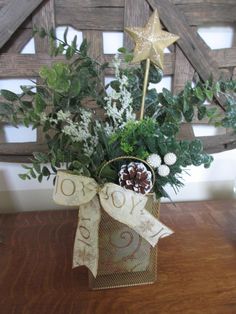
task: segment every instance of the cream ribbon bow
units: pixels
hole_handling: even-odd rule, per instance
[[[133,191],[127,190],[120,186],[112,183],[107,183],[101,188],[93,178],[71,174],[65,171],[58,171],[53,196],[55,202],[62,205],[79,206],[79,219],[75,237],[73,257],[73,267],[84,265],[88,267],[96,278],[97,273],[99,253],[98,242],[98,235],[99,225],[101,218],[101,207],[114,219],[128,226],[146,240],[154,247],[157,243],[159,239],[170,235],[174,232],[163,224],[145,209],[147,198],[145,195],[139,194]]]

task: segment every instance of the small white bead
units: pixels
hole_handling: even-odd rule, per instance
[[[152,154],[148,156],[147,161],[150,166],[155,169],[159,167],[161,164],[161,157],[157,154]]]
[[[169,175],[170,171],[169,167],[168,166],[163,164],[164,165],[161,165],[158,169],[158,174],[163,177],[165,177]]]
[[[174,165],[177,159],[176,155],[173,153],[167,153],[164,157],[164,161],[166,165],[170,165],[168,166]]]

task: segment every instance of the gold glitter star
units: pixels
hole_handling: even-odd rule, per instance
[[[142,61],[143,60],[149,59],[156,65],[163,69],[164,49],[176,41],[179,37],[174,34],[167,32],[162,30],[157,10],[155,10],[149,19],[148,22],[144,28],[137,27],[125,28],[126,32],[133,38],[136,44],[134,51],[134,57],[132,61],[133,63]]]

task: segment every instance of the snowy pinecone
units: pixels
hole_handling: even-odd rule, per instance
[[[143,163],[139,162],[132,162],[127,165],[122,165],[122,166],[118,174],[119,178],[119,182],[121,186],[127,189],[132,190],[138,193],[145,194],[149,192],[152,188],[152,176],[151,172],[147,170],[146,166]]]
[[[166,165],[162,164],[164,165],[161,165],[158,169],[158,173],[160,176],[164,177],[168,176],[170,172],[170,168]]]
[[[157,154],[152,154],[148,156],[147,161],[150,166],[155,169],[159,167],[161,164],[161,157]]]
[[[164,156],[164,160],[165,164],[169,166],[174,165],[177,159],[176,155],[173,153],[168,153]]]

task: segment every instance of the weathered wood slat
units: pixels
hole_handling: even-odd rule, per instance
[[[38,76],[38,72],[41,66],[45,65],[49,65],[56,61],[61,61],[66,62],[65,58],[62,56],[56,58],[52,58],[46,54],[40,54],[34,55],[30,55],[8,54],[4,54],[0,55],[0,78],[10,78],[36,77]],[[169,75],[173,74],[174,70],[174,64],[175,54],[166,54],[164,65],[165,69],[164,74]],[[112,55],[104,55],[99,59],[103,62],[111,62],[114,56]],[[105,74],[113,73],[113,69],[109,69]]]
[[[31,162],[32,156],[32,154],[28,155],[3,155],[5,156],[0,155],[0,162],[15,163],[31,163],[32,161]]]
[[[11,37],[3,47],[2,46],[1,53],[15,52],[17,52],[19,53],[31,38],[33,33],[32,28],[32,19],[31,14],[17,29]],[[1,15],[1,10],[0,13]]]
[[[6,1],[0,1],[0,10],[4,7],[6,3],[4,2]]]
[[[209,54],[202,42],[187,23],[185,18],[183,14],[179,9],[168,0],[147,0],[154,10],[157,8],[161,17],[163,23],[168,30],[173,33],[178,30],[177,34],[181,38],[176,42],[180,47],[192,65],[197,71],[201,78],[205,81],[208,79],[211,74],[215,80],[219,79],[221,77],[221,73],[218,69],[218,65],[214,60],[210,58]],[[220,97],[216,96],[220,106],[224,107],[224,100]],[[171,15],[171,19],[169,18]]]
[[[179,47],[176,47],[176,54],[175,67],[173,85],[173,90],[175,94],[177,94],[181,91],[182,91],[186,83],[193,80],[194,70],[193,68]],[[183,139],[192,139],[194,138],[194,134],[191,123],[186,123],[182,125],[182,126],[179,133],[179,137]]]
[[[39,68],[43,65],[50,65],[54,61],[65,61],[65,57],[58,57],[54,59],[46,54],[42,53],[35,55],[21,55],[14,53],[9,53],[7,54],[0,54],[0,78],[15,77],[28,77],[37,76]],[[220,68],[232,67],[236,67],[236,48],[231,48],[227,49],[217,50],[210,51],[209,55],[214,58],[217,62]],[[164,75],[174,75],[175,54],[171,53],[172,54],[165,54],[164,63]],[[104,55],[100,57],[101,62],[102,61],[112,62],[113,55]],[[210,75],[210,71],[208,74]]]
[[[44,28],[47,29],[55,28],[55,15],[54,13],[55,9],[54,4],[54,0],[48,0],[48,1],[41,4],[37,9],[32,19],[33,25],[39,25]],[[48,37],[43,38],[43,39],[38,36],[35,36],[35,48],[36,54],[39,53],[44,53],[49,54],[50,49],[50,45]],[[37,143],[42,145],[45,141],[45,137],[41,127],[40,126],[37,130]],[[38,84],[42,83],[42,79],[38,79],[37,82]]]
[[[232,149],[236,148],[236,138],[235,133],[230,133],[232,134],[222,135],[212,136],[200,137],[196,137],[199,138],[203,143],[204,151],[206,151],[208,153],[215,153],[228,150],[232,150]]]
[[[234,48],[219,49],[215,50],[211,50],[209,53],[210,57],[212,57],[217,63],[220,68],[223,68],[236,66],[236,47],[232,47]]]
[[[171,0],[171,2],[178,5],[179,4],[191,5],[192,4],[207,4],[205,3],[212,4],[235,4],[235,0]]]
[[[179,131],[177,135],[177,138],[180,140],[193,140],[195,138],[193,130],[191,124],[187,123],[182,123],[180,127]]]
[[[85,30],[90,29],[88,30],[119,31],[123,31],[124,16],[124,12],[123,8],[116,7],[112,8],[90,8],[78,7],[78,5],[68,7],[64,1],[65,5],[56,7],[56,19],[57,25],[71,25],[79,30]]]
[[[99,56],[99,60],[103,54],[103,44],[102,33],[101,31],[97,31],[85,30],[83,33],[83,37],[87,39],[88,43],[90,44],[88,53],[91,57],[97,59]]]
[[[47,0],[49,1],[45,2],[38,7],[34,15],[33,16],[32,21],[33,25],[44,27],[46,29],[48,29],[55,28],[54,1],[55,0]],[[49,53],[49,41],[47,37],[43,39],[38,36],[35,36],[35,49],[36,53]]]
[[[5,44],[2,50],[3,53],[20,53],[21,51],[28,42],[32,37],[32,29],[27,28],[25,29],[21,29],[19,28],[12,36],[11,38],[6,45]]]
[[[233,41],[232,46],[235,47],[236,47],[236,22],[234,25],[234,30]],[[232,79],[236,79],[236,66],[233,70],[232,68]]]
[[[39,68],[43,65],[50,65],[53,59],[49,56],[46,54],[31,55],[9,54],[2,54],[0,57],[0,77],[2,78],[15,77],[37,77],[38,75]]]
[[[124,17],[124,27],[142,27],[146,24],[149,17],[150,10],[149,6],[147,2],[142,0],[125,0]],[[129,49],[132,49],[134,46],[133,42],[128,35],[128,34],[125,33],[124,38],[124,46]]]
[[[0,148],[0,155],[4,156],[9,155],[32,155],[32,152],[41,152],[46,151],[47,148],[46,145],[34,143],[1,143]]]
[[[236,19],[236,4],[230,4],[226,3],[222,4],[206,3],[199,3],[195,4],[188,4],[178,5],[178,9],[183,13],[184,13],[186,19],[189,25],[197,25],[199,26],[208,23],[235,23]]]
[[[174,73],[173,90],[176,94],[183,90],[183,89],[185,85],[189,80],[190,82],[193,80],[194,70],[193,68],[179,47],[176,47],[176,51],[175,68]]]
[[[65,1],[63,0],[55,0],[56,7],[57,6],[72,6],[92,8],[98,7],[124,7],[124,4],[125,0],[108,0],[110,1],[104,0],[95,0],[97,1],[91,0],[67,0],[65,4]]]
[[[236,48],[236,24],[234,24],[234,31],[233,42],[232,46]],[[235,66],[233,70],[232,68],[232,79],[236,79],[236,68]],[[236,56],[236,51],[235,54]]]
[[[236,68],[234,68],[233,72],[232,79],[236,79]]]
[[[8,4],[3,7],[0,12],[0,49],[5,44],[16,30],[22,23],[38,6],[42,1],[43,0],[33,0],[29,1],[25,0],[21,0],[19,6],[19,1],[15,0],[11,0]]]
[[[236,24],[234,24],[234,29],[233,42],[232,46],[235,47],[236,47]]]

